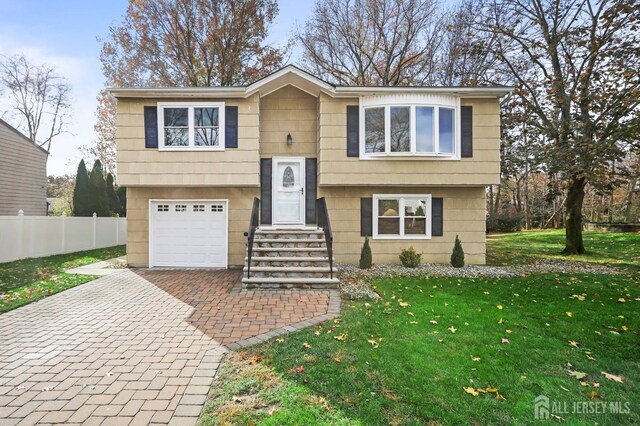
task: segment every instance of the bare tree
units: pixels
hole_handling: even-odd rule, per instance
[[[437,83],[446,86],[473,86],[491,84],[499,84],[504,82],[504,78],[501,74],[496,72],[498,61],[492,51],[491,47],[496,41],[496,35],[489,33],[476,31],[474,25],[476,18],[475,13],[477,2],[470,0],[463,0],[460,4],[446,13],[444,19],[446,23],[445,30],[442,35],[442,41],[438,54],[438,72]]]
[[[108,84],[116,86],[152,85],[157,86],[205,86],[242,84],[261,77],[280,67],[289,46],[279,49],[264,44],[268,31],[278,12],[277,2],[273,0],[222,0],[218,1],[196,0],[131,0],[122,25],[110,27],[110,37],[103,42],[101,61]]]
[[[66,78],[56,73],[55,68],[46,64],[32,64],[23,54],[9,57],[0,55],[0,84],[10,101],[10,105],[16,112],[19,128],[25,132],[30,139],[49,151],[53,139],[65,131],[70,111],[70,86]]]
[[[611,181],[617,172],[611,165],[623,158],[631,144],[638,143],[640,92],[640,31],[640,3],[633,0],[492,0],[477,11],[477,29],[498,38],[491,48],[519,88],[515,92],[535,120],[528,119],[528,126],[534,126],[544,137],[546,142],[541,147],[549,173],[561,180],[567,192],[566,203],[566,240],[564,252],[570,254],[581,254],[585,252],[582,234],[582,210],[587,183],[601,181]]]
[[[418,85],[433,82],[438,64],[436,55],[444,28],[441,14],[434,0],[327,0],[316,2],[313,16],[296,36],[303,48],[303,65],[315,74],[339,84],[352,85],[381,85],[385,86]]]

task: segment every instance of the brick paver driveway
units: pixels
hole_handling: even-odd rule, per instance
[[[237,286],[238,271],[130,271],[126,270],[69,290],[7,313],[0,315],[0,425],[50,423],[122,424],[148,424],[153,423],[194,424],[201,411],[225,349],[223,342],[232,348],[261,341],[272,336],[328,319],[337,313],[336,291],[241,292]]]

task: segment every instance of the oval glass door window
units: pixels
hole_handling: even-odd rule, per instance
[[[284,171],[283,174],[283,186],[284,188],[288,188],[294,186],[295,180],[293,171],[291,167],[287,166]]]

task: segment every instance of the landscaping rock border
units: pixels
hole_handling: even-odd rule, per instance
[[[389,265],[374,265],[371,269],[361,270],[356,265],[346,264],[337,265],[340,281],[340,288],[342,297],[352,300],[375,300],[378,296],[371,288],[371,281],[375,279],[392,277],[415,278],[442,277],[485,278],[506,278],[524,276],[535,273],[573,273],[614,275],[627,273],[624,270],[608,266],[582,262],[542,259],[537,259],[528,264],[504,266],[468,265],[458,269],[445,264],[424,264],[416,268],[407,268],[397,264]]]

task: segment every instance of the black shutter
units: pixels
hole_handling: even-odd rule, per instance
[[[316,224],[316,209],[317,187],[317,163],[316,158],[305,158],[305,172],[306,176],[305,189],[305,212],[306,224]]]
[[[261,160],[261,224],[272,224],[272,158],[265,158]]]
[[[361,198],[361,236],[372,236],[372,214],[373,198]]]
[[[225,106],[225,148],[238,148],[238,106]]]
[[[472,122],[473,111],[472,106],[461,106],[461,157],[465,158],[469,158],[473,157],[473,145]]]
[[[443,236],[443,198],[432,198],[432,209],[431,214],[432,218],[432,236]]]
[[[347,106],[347,157],[359,157],[359,106]]]
[[[158,148],[158,120],[157,113],[158,115],[157,107],[153,106],[144,106],[144,117],[145,139],[145,148]]]

